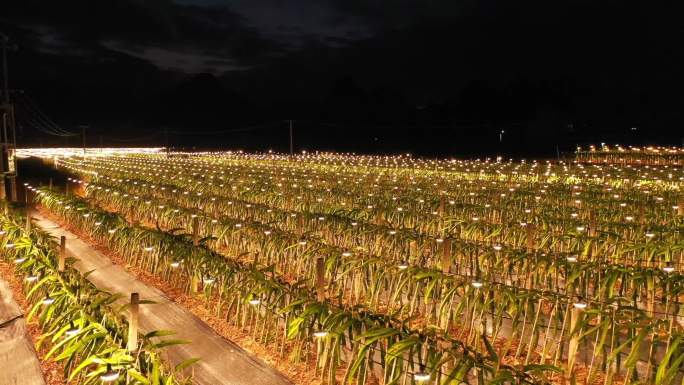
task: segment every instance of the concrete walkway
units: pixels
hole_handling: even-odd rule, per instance
[[[193,382],[202,385],[288,385],[292,383],[279,372],[251,355],[234,343],[223,338],[206,324],[184,308],[167,298],[160,290],[146,285],[124,270],[121,266],[115,265],[104,255],[98,252],[76,236],[38,213],[34,212],[32,216],[35,224],[59,239],[63,234],[66,238],[67,256],[80,259],[74,266],[83,273],[93,270],[87,279],[99,288],[114,293],[120,293],[129,298],[131,292],[139,292],[141,300],[151,299],[157,303],[140,305],[140,327],[142,334],[155,330],[174,330],[176,334],[167,338],[190,340],[189,344],[172,346],[163,350],[173,366],[189,358],[201,358],[199,362],[192,366],[194,373]]]
[[[35,350],[26,330],[26,322],[22,310],[14,300],[11,289],[5,280],[0,277],[0,362],[3,366],[0,370],[0,385],[46,385]]]

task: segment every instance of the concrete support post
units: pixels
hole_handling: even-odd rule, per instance
[[[530,253],[534,251],[535,247],[535,240],[536,230],[534,225],[530,223],[528,223],[526,229],[526,242],[527,252]]]
[[[320,256],[316,261],[316,285],[317,297],[318,301],[324,301],[326,296],[325,293],[325,268],[324,259]]]
[[[127,349],[131,352],[135,352],[138,348],[138,339],[139,317],[139,293],[131,293],[130,306],[130,313],[128,334]]]
[[[575,333],[570,339],[569,347],[568,352],[568,372],[570,375],[573,371],[573,368],[576,358],[577,353],[579,349],[579,333]],[[569,332],[571,333],[575,332],[576,327],[580,320],[582,309],[575,306],[571,304],[570,327]]]
[[[195,217],[192,220],[192,239],[194,247],[199,245],[199,224],[198,219],[199,218]]]
[[[66,248],[66,237],[61,235],[60,240],[60,250],[58,260],[58,271],[62,272],[65,270]]]
[[[443,240],[442,257],[441,265],[443,273],[450,273],[451,267],[451,246],[452,240],[449,238]]]
[[[27,207],[26,212],[26,219],[25,230],[28,234],[31,230],[31,211],[30,207]]]
[[[12,202],[16,202],[17,200],[17,195],[16,178],[14,177],[10,177],[10,198]]]

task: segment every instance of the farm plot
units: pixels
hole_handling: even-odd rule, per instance
[[[668,165],[639,168],[612,164],[514,163],[417,160],[405,157],[366,157],[329,154],[291,158],[273,155],[211,154],[179,154],[173,156],[137,155],[57,159],[56,166],[75,175],[69,187],[84,197],[67,196],[45,188],[36,195],[41,204],[101,239],[114,243],[128,261],[205,298],[222,318],[248,329],[292,360],[313,361],[324,382],[531,383],[585,382],[590,383],[670,383],[681,380],[682,346],[681,304],[684,207],[681,190],[682,170]]]

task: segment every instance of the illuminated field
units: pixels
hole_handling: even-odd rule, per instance
[[[42,151],[22,150],[19,156],[40,156],[54,161],[55,168],[72,174],[71,189],[82,196],[70,196],[45,188],[36,188],[39,204],[95,238],[116,246],[126,262],[205,300],[209,309],[274,352],[274,358],[310,367],[323,382],[396,383],[416,382],[441,383],[536,383],[573,381],[602,384],[634,382],[663,384],[681,381],[683,323],[681,318],[684,209],[681,149],[668,158],[650,158],[638,166],[628,164],[640,157],[638,150],[624,150],[631,162],[577,153],[585,163],[509,162],[416,159],[406,156],[356,156],[331,153],[291,156],[273,154],[141,152],[135,149],[129,152],[93,151],[85,157],[76,150]],[[155,229],[146,234],[137,228]]]

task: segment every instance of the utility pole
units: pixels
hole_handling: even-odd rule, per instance
[[[293,120],[289,120],[289,135],[290,151],[290,155],[292,156],[294,152],[293,141]]]
[[[87,125],[79,125],[82,131],[82,141],[83,153],[84,157],[86,153],[86,129],[90,127]]]
[[[8,75],[7,52],[7,45],[10,39],[5,35],[0,32],[0,41],[2,56],[3,78],[3,104],[8,105],[9,103],[9,94]]]
[[[6,198],[5,178],[4,173],[5,166],[4,153],[5,152],[4,147],[4,143],[0,149],[0,173],[1,171],[0,178],[0,200],[5,200]],[[3,131],[4,129],[5,123],[3,121],[2,126]]]
[[[0,33],[0,40],[2,60],[3,75],[3,82],[2,105],[9,105],[9,92],[8,81],[7,58],[6,46],[9,40],[7,36]],[[6,149],[5,150],[4,137],[6,136],[7,116],[3,108],[2,122],[3,139],[0,139],[3,141],[2,148],[0,148],[0,171],[2,175],[0,179],[0,199],[6,199],[5,178],[5,169],[4,160]]]
[[[12,201],[16,201],[16,183],[17,169],[15,153],[16,155],[16,149],[15,115],[13,105],[10,103],[8,77],[8,60],[7,56],[8,50],[13,50],[17,47],[13,45],[9,45],[9,37],[0,32],[0,51],[2,62],[2,99],[0,103],[0,115],[2,119],[1,123],[0,142],[0,198],[5,199],[5,177],[9,177],[11,188],[10,192]]]
[[[169,143],[168,128],[164,126],[165,147],[166,156],[168,159],[170,150],[169,146]]]

